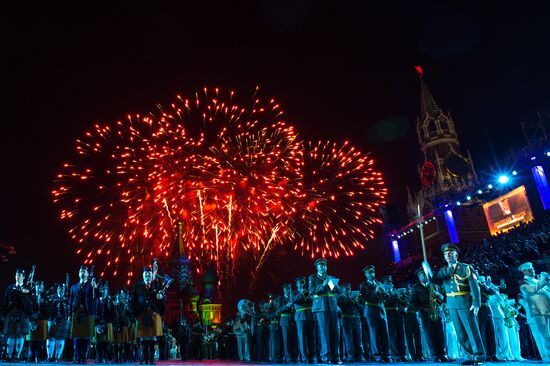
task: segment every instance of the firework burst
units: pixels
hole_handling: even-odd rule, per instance
[[[216,89],[205,89],[190,99],[179,96],[168,108],[158,107],[157,111],[144,116],[134,115],[113,124],[97,124],[77,142],[75,160],[65,165],[57,178],[53,196],[61,208],[60,218],[71,223],[69,233],[88,264],[104,264],[101,276],[108,272],[115,275],[124,269],[130,282],[136,268],[156,257],[169,257],[174,250],[176,222],[181,221],[186,252],[192,260],[198,273],[214,262],[221,278],[231,278],[237,257],[250,257],[256,270],[260,268],[268,253],[279,245],[292,245],[303,254],[330,256],[350,255],[374,236],[373,225],[379,222],[377,211],[386,193],[380,173],[375,171],[371,157],[346,144],[339,146],[333,143],[303,143],[294,128],[283,119],[283,112],[275,100],[265,100],[258,96],[258,88],[250,99],[239,99],[234,92],[223,93]]]

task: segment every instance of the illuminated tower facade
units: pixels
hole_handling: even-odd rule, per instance
[[[416,130],[423,160],[422,164],[418,166],[418,173],[423,187],[414,195],[408,194],[408,214],[411,219],[417,217],[417,205],[419,204],[423,213],[430,212],[436,202],[448,193],[457,193],[473,188],[478,180],[472,160],[469,152],[463,154],[453,120],[449,112],[442,110],[436,102],[423,77],[420,69],[420,95],[421,113],[417,119]]]

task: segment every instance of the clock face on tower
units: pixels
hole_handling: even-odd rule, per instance
[[[436,172],[435,167],[431,162],[427,161],[422,165],[421,174],[421,180],[424,187],[429,187],[433,185],[435,181],[436,176]]]

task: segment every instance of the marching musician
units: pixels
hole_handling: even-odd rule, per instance
[[[29,318],[32,313],[33,308],[31,299],[29,295],[30,290],[24,287],[25,271],[21,269],[17,269],[15,275],[15,284],[11,284],[6,288],[3,307],[5,316],[4,334],[7,338],[7,352],[5,358],[7,362],[13,361],[17,362],[20,358],[24,342],[24,337],[30,332],[30,323]],[[13,355],[15,349],[15,356]]]
[[[321,362],[340,362],[339,357],[339,338],[338,309],[336,297],[341,291],[335,278],[327,274],[327,260],[323,258],[319,258],[314,263],[317,273],[310,275],[308,282],[309,293],[313,295],[312,312],[316,318],[320,345],[321,347],[320,356]]]
[[[457,336],[459,343],[470,359],[463,362],[464,365],[473,365],[481,363],[485,361],[486,355],[477,320],[477,316],[480,306],[480,290],[475,273],[469,264],[458,262],[458,258],[459,248],[453,244],[447,243],[441,247],[447,266],[439,269],[435,276],[434,280],[442,282],[445,292],[447,300],[447,305]]]
[[[295,362],[296,330],[296,324],[294,318],[294,313],[295,311],[293,301],[292,286],[289,282],[283,285],[283,295],[278,298],[277,305],[277,312],[280,317],[279,323],[281,330],[283,342],[283,362],[288,363]]]
[[[347,283],[341,286],[343,292],[339,297],[338,295],[337,303],[342,313],[341,321],[345,346],[346,356],[344,360],[346,362],[365,362],[362,341],[362,333],[360,316],[358,303],[357,299],[352,297],[351,288],[351,284]]]
[[[44,285],[43,281],[36,281],[34,289],[31,293],[31,298],[33,305],[33,313],[31,316],[31,332],[27,335],[27,339],[29,342],[29,347],[30,361],[36,363],[41,361],[46,347],[46,341],[48,338],[48,322],[51,312],[51,305],[49,301],[45,296],[44,289]]]
[[[405,333],[407,341],[407,349],[413,361],[418,362],[426,361],[423,355],[421,328],[420,321],[415,308],[412,304],[413,288],[414,284],[409,283],[406,290],[407,305],[404,309],[405,325]]]
[[[99,289],[100,296],[96,299],[95,312],[96,338],[96,363],[106,363],[107,361],[109,347],[114,338],[113,325],[114,311],[112,302],[108,294],[108,284],[105,282]]]
[[[114,338],[113,342],[114,362],[119,363],[127,361],[126,348],[129,342],[129,325],[130,321],[128,312],[128,308],[125,302],[124,295],[125,297],[123,290],[114,296],[113,303],[113,332]]]
[[[389,355],[389,342],[388,327],[384,301],[388,298],[389,294],[383,287],[381,283],[375,279],[375,265],[368,265],[362,269],[366,279],[360,286],[360,293],[365,304],[364,311],[364,316],[367,320],[370,336],[372,351],[373,355],[378,355],[383,362],[389,363],[394,361]]]
[[[405,306],[402,292],[394,288],[392,275],[386,275],[381,278],[381,283],[384,285],[388,292],[388,297],[385,301],[385,307],[387,319],[391,353],[392,353],[398,362],[407,362],[406,355],[405,328],[403,308]]]
[[[90,273],[87,266],[81,265],[79,271],[79,282],[71,286],[69,298],[69,306],[72,316],[72,334],[74,341],[74,359],[75,363],[85,364],[91,337],[95,336],[94,311],[94,302],[95,292],[98,286],[95,278],[90,278]]]
[[[279,323],[279,317],[277,313],[275,297],[271,292],[268,296],[268,300],[265,306],[265,315],[269,323],[268,337],[269,341],[269,361],[273,363],[279,363],[280,361],[281,342],[280,341],[281,337]]]
[[[65,344],[65,339],[69,338],[71,329],[70,314],[70,309],[68,304],[67,289],[64,283],[53,286],[55,291],[50,301],[52,310],[49,325],[49,336],[47,344],[49,362],[59,362],[63,352]]]
[[[486,353],[486,359],[494,362],[498,362],[496,344],[496,337],[494,321],[494,314],[490,302],[491,296],[495,295],[496,291],[491,287],[486,284],[486,277],[481,275],[478,276],[478,281],[480,289],[480,294],[481,304],[478,314],[478,322]]]
[[[137,317],[138,336],[140,340],[143,354],[141,364],[156,364],[154,363],[156,337],[163,335],[161,316],[164,312],[164,306],[165,294],[163,293],[161,285],[157,281],[153,281],[153,270],[149,265],[143,268],[143,280],[141,280],[134,286],[133,303],[133,308]]]
[[[315,325],[312,312],[312,299],[305,287],[306,283],[305,277],[300,277],[295,280],[295,284],[297,289],[294,295],[294,301],[295,313],[294,317],[296,322],[298,343],[300,358],[302,363],[312,363],[315,357]]]
[[[427,341],[433,353],[435,362],[450,362],[445,353],[445,338],[444,325],[440,307],[444,300],[444,294],[441,288],[430,280],[423,268],[419,268],[416,272],[419,281],[412,287],[411,304],[411,308],[417,311]]]
[[[541,274],[540,278],[535,278],[535,270],[531,261],[521,265],[518,269],[522,272],[524,276],[520,283],[520,289],[521,293],[525,299],[526,304],[527,322],[528,323],[543,361],[550,362],[550,276],[546,273]]]

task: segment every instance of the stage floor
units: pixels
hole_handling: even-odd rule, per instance
[[[156,365],[232,365],[236,366],[245,365],[267,365],[271,363],[260,363],[252,362],[248,363],[236,361],[217,360],[189,361],[172,360],[168,361],[156,361]],[[534,365],[539,366],[545,364],[541,361],[526,361],[522,362],[499,362],[501,363],[487,362],[483,365],[492,366],[501,366],[511,364],[522,366],[529,366]],[[427,366],[460,365],[460,362],[456,362],[444,364],[431,362],[421,362],[395,363],[400,365],[415,366]],[[73,365],[73,362],[61,362],[59,363],[40,363],[37,365]],[[372,363],[354,363],[349,365],[383,365],[383,363]],[[107,365],[136,365],[139,363],[125,363],[123,364],[104,364]],[[90,360],[87,365],[101,365]],[[278,364],[281,365],[290,365],[288,364]],[[8,363],[4,363],[3,365],[8,365]],[[306,365],[314,365],[312,364],[303,364]],[[25,363],[29,365],[33,363]],[[319,366],[323,364],[315,364]],[[298,363],[293,365],[299,365]]]

